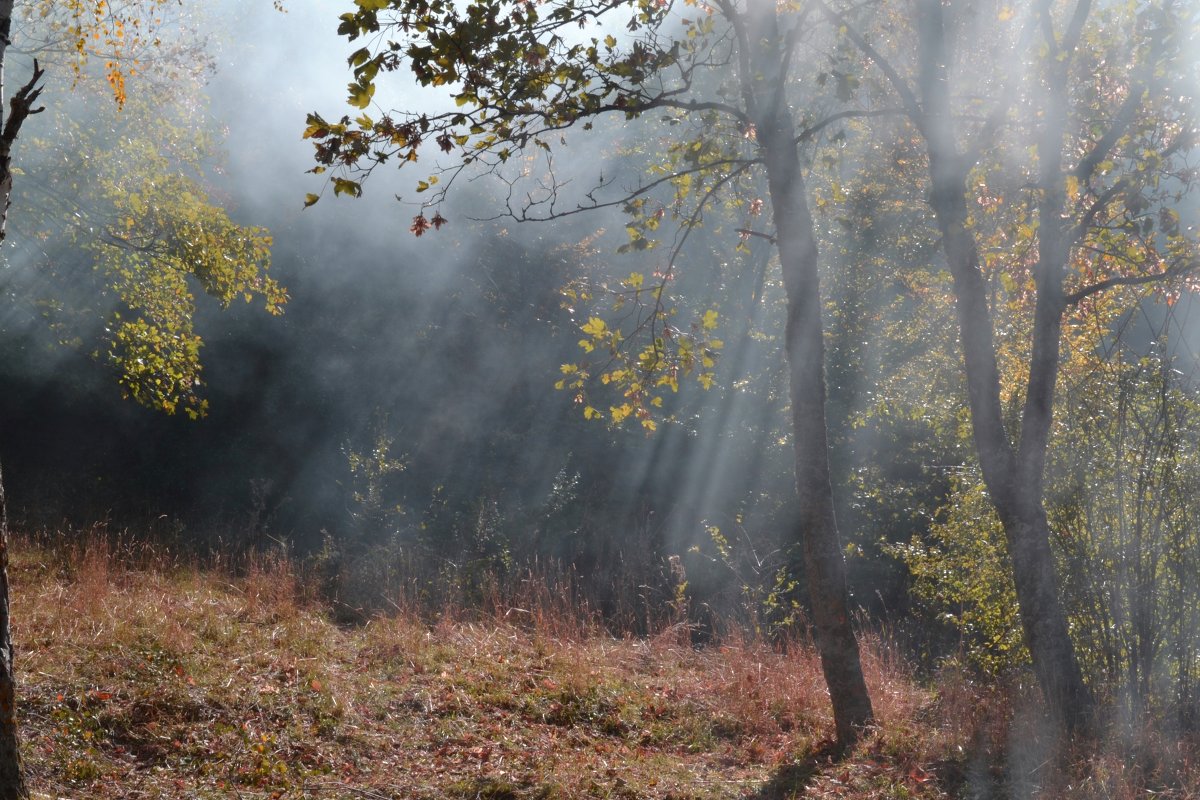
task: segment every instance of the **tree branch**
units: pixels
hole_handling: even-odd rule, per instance
[[[773,245],[777,243],[777,237],[761,232],[745,228],[736,228],[735,232],[747,238],[752,237],[756,237],[764,239]]]
[[[904,110],[923,133],[925,128],[922,108],[911,88],[890,63],[851,25],[845,20],[843,15],[834,11],[822,0],[816,0],[817,5],[824,15],[839,28],[844,28],[848,37],[882,71],[901,99]]]
[[[1192,261],[1180,267],[1170,267],[1160,272],[1145,275],[1131,276],[1117,276],[1103,280],[1085,287],[1065,297],[1063,302],[1067,306],[1075,305],[1086,298],[1098,293],[1117,286],[1142,285],[1176,278],[1197,271],[1200,267],[1200,261]]]
[[[0,135],[0,147],[4,147],[5,156],[15,141],[22,125],[27,117],[45,111],[44,107],[33,108],[44,88],[38,85],[44,75],[44,71],[35,59],[33,66],[33,73],[29,81],[16,92],[10,100],[11,112],[3,127],[3,131]]]
[[[1144,84],[1138,83],[1133,86],[1105,134],[1093,146],[1091,150],[1079,163],[1073,171],[1073,175],[1083,182],[1091,177],[1098,165],[1104,161],[1110,152],[1132,123],[1147,88]]]
[[[795,142],[798,144],[811,139],[822,130],[832,124],[845,119],[856,118],[871,118],[895,114],[905,114],[905,109],[897,107],[888,107],[869,111],[857,110],[846,110],[829,116],[801,131],[796,137]]]
[[[29,81],[18,90],[10,99],[11,111],[0,132],[0,242],[5,238],[8,212],[11,202],[13,179],[11,161],[11,152],[22,125],[29,116],[44,111],[44,107],[34,107],[43,89],[39,84],[45,73],[35,58],[33,65],[33,74]]]

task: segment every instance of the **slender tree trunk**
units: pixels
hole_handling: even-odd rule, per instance
[[[24,800],[29,794],[24,782],[20,758],[18,728],[15,710],[16,688],[14,666],[14,657],[10,626],[10,598],[8,574],[9,544],[6,509],[2,476],[0,476],[0,800]]]
[[[965,181],[955,181],[953,190],[934,191],[934,207],[954,282],[974,438],[985,482],[1006,534],[1024,635],[1050,715],[1073,730],[1084,727],[1092,712],[1093,700],[1083,681],[1070,637],[1050,544],[1050,531],[1043,502],[1041,473],[1018,461],[1003,425],[991,316],[974,241],[966,228]]]
[[[824,348],[816,248],[808,209],[803,200],[804,187],[794,146],[788,137],[791,153],[773,154],[768,146],[768,174],[787,300],[786,348],[789,365],[796,480],[800,511],[799,535],[801,539],[817,645],[834,712],[837,740],[843,746],[854,744],[862,728],[873,721],[873,711],[862,670],[858,645],[850,620],[843,553],[836,521],[830,475],[825,407]]]
[[[11,201],[12,184],[11,161],[11,142],[3,135],[6,119],[4,105],[5,99],[5,65],[8,47],[10,43],[12,16],[15,0],[0,0],[0,241],[4,240],[8,211]]]
[[[943,175],[935,177],[933,203],[954,283],[974,437],[985,482],[1007,537],[1025,640],[1050,714],[1072,731],[1085,727],[1093,708],[1092,696],[1084,683],[1069,632],[1050,545],[1050,531],[1043,503],[1042,472],[1024,459],[1019,460],[1007,436],[1001,414],[1000,387],[993,340],[993,325],[974,239],[966,228],[965,175],[949,180]],[[1051,380],[1042,372],[1046,366],[1036,361],[1030,366],[1040,380]],[[940,158],[931,152],[931,167],[936,175]],[[1055,348],[1053,373],[1057,374],[1057,352]]]
[[[28,82],[7,98],[9,108],[6,116],[4,106],[5,94],[5,61],[10,43],[12,15],[14,0],[0,0],[0,242],[5,238],[8,213],[11,202],[13,179],[11,159],[12,149],[24,122],[29,116],[44,111],[41,107],[34,108],[42,90],[39,84],[44,73],[35,58],[33,65],[33,74]]]
[[[752,2],[751,30],[755,70],[746,93],[756,124],[756,133],[764,157],[787,302],[785,349],[789,365],[796,481],[800,511],[798,537],[802,547],[816,641],[834,715],[837,742],[843,749],[853,745],[874,716],[862,669],[859,649],[850,618],[844,559],[837,526],[830,474],[827,428],[824,337],[818,266],[819,256],[795,137],[794,122],[786,103],[785,83],[788,57],[781,45],[773,0]]]
[[[10,595],[8,575],[9,545],[7,519],[2,477],[0,475],[0,800],[23,800],[29,796],[22,774],[16,713],[16,686],[10,624]],[[14,98],[12,115],[5,117],[3,103],[5,99],[4,64],[10,39],[14,0],[0,0],[0,241],[3,241],[12,188],[11,147],[23,121],[30,111],[30,105],[21,106],[24,96],[36,101],[36,90],[32,87],[40,77],[40,71],[35,67],[35,79]]]
[[[919,123],[927,143],[932,186],[930,197],[954,284],[974,438],[983,476],[1006,535],[1024,636],[1049,715],[1071,732],[1088,728],[1095,703],[1083,680],[1069,632],[1050,543],[1050,530],[1044,506],[1043,472],[1051,420],[1054,385],[1057,379],[1063,302],[1061,279],[1056,284],[1050,263],[1059,260],[1064,243],[1047,230],[1048,241],[1041,242],[1045,262],[1039,270],[1033,348],[1019,450],[1015,450],[1004,426],[992,318],[975,238],[967,226],[966,184],[970,166],[959,152],[955,138],[947,73],[948,53],[941,0],[923,0],[920,15],[922,115]]]

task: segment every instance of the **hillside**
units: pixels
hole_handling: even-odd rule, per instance
[[[1043,788],[1042,796],[1112,796],[1157,779],[1169,796],[1189,796],[1142,766],[1101,759],[1060,773],[1045,767],[1045,747],[1023,734],[1037,760],[1028,764],[992,745],[1005,734],[1004,702],[947,672],[933,690],[921,688],[877,640],[867,649],[868,673],[881,728],[845,760],[825,751],[830,724],[817,659],[803,643],[782,650],[737,639],[699,649],[684,644],[680,628],[668,629],[651,639],[613,638],[540,591],[529,591],[529,603],[480,615],[451,614],[432,622],[403,611],[356,626],[337,626],[284,561],[261,558],[236,578],[219,565],[198,568],[150,551],[92,539],[86,545],[49,547],[16,541],[13,569],[25,764],[34,790],[44,796],[74,798],[541,798],[931,798],[989,795],[993,789]],[[1187,769],[1171,779],[1186,787]]]

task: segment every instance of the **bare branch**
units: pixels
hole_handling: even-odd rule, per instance
[[[0,242],[5,238],[8,212],[11,202],[13,176],[12,171],[12,148],[24,122],[30,116],[44,111],[44,107],[34,107],[41,94],[43,87],[39,85],[44,75],[44,71],[35,58],[32,77],[10,99],[11,111],[0,132]],[[7,41],[7,30],[4,37]]]
[[[735,232],[745,237],[756,237],[764,239],[773,245],[778,241],[776,237],[765,233],[744,228],[736,228]]]
[[[519,213],[510,206],[508,212],[491,217],[477,218],[477,221],[493,221],[504,218],[509,218],[525,222],[542,222],[555,220],[585,212],[625,205],[632,200],[649,193],[659,187],[683,176],[694,174],[721,167],[733,167],[729,176],[725,176],[718,185],[723,185],[730,176],[741,173],[751,166],[761,163],[759,159],[725,159],[700,164],[691,169],[673,172],[658,178],[631,191],[618,198],[607,201],[598,201],[588,205],[580,205],[573,209],[555,212],[547,216],[529,216],[524,208]]]

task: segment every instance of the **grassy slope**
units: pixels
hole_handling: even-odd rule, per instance
[[[682,645],[670,629],[653,640],[615,640],[566,615],[529,606],[473,623],[446,620],[430,627],[405,613],[352,628],[334,626],[283,564],[263,564],[243,577],[170,565],[96,544],[65,553],[17,542],[13,575],[26,766],[34,789],[51,797],[575,798],[682,798],[779,797],[931,798],[966,795],[999,779],[1012,789],[1017,782],[992,766],[982,695],[963,681],[945,681],[936,695],[917,686],[874,645],[867,650],[868,673],[881,728],[843,762],[822,756],[822,740],[832,728],[815,656],[804,646],[784,655],[756,643],[732,642],[698,651]],[[1091,796],[1091,766],[1044,796]],[[1035,764],[1027,782],[1046,782]]]

